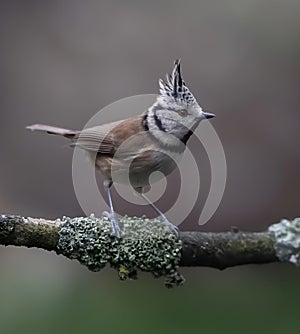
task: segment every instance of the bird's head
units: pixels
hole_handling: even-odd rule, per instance
[[[184,81],[181,72],[181,67],[180,60],[176,60],[174,68],[171,75],[167,74],[165,82],[161,79],[159,80],[160,94],[157,99],[156,110],[159,111],[161,117],[174,119],[187,128],[192,128],[194,124],[202,120],[214,117],[216,115],[206,112],[204,112],[191,92]]]

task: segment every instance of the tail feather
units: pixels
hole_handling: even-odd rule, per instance
[[[36,131],[47,132],[48,134],[52,134],[59,135],[63,136],[67,138],[73,138],[78,132],[79,131],[61,128],[53,126],[46,125],[40,124],[35,124],[33,125],[27,126],[26,129],[28,129],[32,131]]]

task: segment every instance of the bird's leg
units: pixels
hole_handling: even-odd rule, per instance
[[[136,189],[137,193],[155,210],[162,219],[163,223],[169,227],[171,227],[170,228],[176,236],[177,238],[179,235],[179,231],[178,227],[170,222],[169,221],[165,215],[153,204],[147,196],[143,193],[141,189]]]
[[[104,188],[106,189],[108,197],[110,208],[110,213],[109,217],[111,225],[112,231],[112,233],[110,233],[118,238],[121,238],[121,233],[120,228],[118,222],[116,218],[115,212],[113,206],[112,199],[111,195],[110,188],[112,184],[112,181],[108,180],[105,180],[104,183]]]

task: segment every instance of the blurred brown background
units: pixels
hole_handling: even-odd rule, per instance
[[[283,217],[292,218],[299,215],[300,163],[299,137],[300,31],[300,2],[296,0],[281,1],[277,0],[173,1],[154,2],[136,1],[36,1],[0,1],[0,145],[1,153],[0,176],[0,212],[54,218],[66,215],[73,216],[82,214],[73,191],[71,169],[72,153],[63,139],[33,134],[25,131],[24,126],[34,123],[44,123],[79,129],[99,110],[108,104],[127,96],[157,92],[157,80],[170,70],[174,59],[181,56],[185,79],[204,108],[216,114],[213,124],[223,143],[228,165],[227,187],[219,209],[203,230],[225,230],[234,225],[247,230],[262,230]],[[54,310],[57,304],[62,308],[52,316],[68,311],[68,318],[54,318],[70,327],[75,312],[87,311],[78,325],[90,321],[97,327],[106,319],[108,329],[119,324],[114,322],[114,317],[126,309],[127,330],[139,322],[140,330],[145,332],[146,314],[162,315],[154,330],[151,320],[146,328],[152,332],[161,330],[192,329],[202,315],[207,320],[203,328],[207,332],[213,332],[214,315],[224,321],[214,325],[215,331],[234,332],[231,320],[237,314],[240,320],[240,332],[249,333],[266,326],[266,330],[279,331],[281,314],[280,304],[296,302],[298,290],[292,283],[299,280],[300,274],[287,266],[245,267],[220,273],[209,269],[182,270],[189,279],[185,288],[170,293],[159,286],[161,282],[149,280],[143,275],[138,283],[119,283],[110,272],[94,274],[88,272],[75,263],[42,251],[0,247],[0,256],[4,297],[1,303],[1,322],[7,323],[7,332],[17,330],[19,322],[12,321],[16,313],[35,300],[35,311],[39,309],[46,328],[51,328],[50,313],[46,316],[47,305]],[[287,323],[297,325],[296,309],[291,306],[295,313],[286,312]],[[80,303],[86,306],[81,310],[75,308],[77,291],[82,291]],[[183,229],[201,229],[191,221],[184,224]],[[22,330],[31,326],[30,307]],[[252,329],[243,325],[252,311]],[[98,312],[89,310],[89,304],[104,308]],[[191,312],[182,312],[183,304],[190,305]],[[241,313],[247,301],[251,310]],[[90,292],[83,293],[85,285],[92,287]],[[283,279],[286,284],[277,299]],[[99,299],[94,294],[95,289],[99,289]],[[157,305],[155,296],[160,296],[161,300]],[[140,315],[132,318],[131,311]],[[151,297],[144,289],[152,290]],[[133,299],[126,304],[123,299]]]

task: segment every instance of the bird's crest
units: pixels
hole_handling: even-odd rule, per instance
[[[195,98],[189,89],[186,85],[182,77],[181,72],[181,68],[180,59],[174,62],[175,65],[171,75],[167,74],[166,77],[166,81],[159,79],[160,95],[167,100],[174,100],[174,102],[178,102],[185,103],[189,105],[196,104],[197,102]]]

